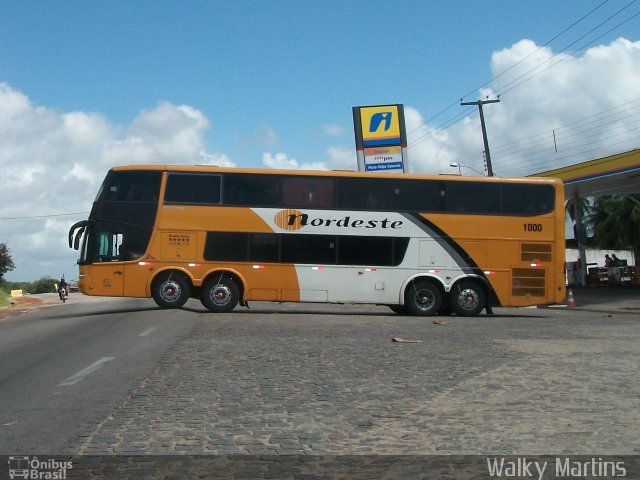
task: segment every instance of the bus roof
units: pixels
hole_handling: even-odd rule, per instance
[[[236,173],[278,175],[311,176],[344,177],[379,178],[409,180],[440,180],[444,179],[458,181],[470,181],[493,182],[507,181],[518,183],[550,183],[562,185],[562,181],[556,178],[540,177],[501,177],[465,176],[457,174],[428,174],[368,172],[361,172],[345,170],[304,170],[257,168],[223,167],[208,165],[166,165],[131,165],[115,166],[110,169],[116,171],[161,171],[207,173]]]

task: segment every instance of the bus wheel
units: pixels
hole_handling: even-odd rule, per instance
[[[240,290],[236,282],[228,276],[216,276],[208,280],[203,287],[201,291],[201,302],[209,311],[220,313],[228,312],[234,309],[240,299]]]
[[[461,281],[450,291],[450,305],[453,312],[460,316],[475,316],[479,314],[485,306],[485,294],[483,289],[477,282],[471,281]]]
[[[190,292],[189,283],[181,274],[174,272],[160,274],[152,283],[152,296],[157,305],[162,308],[180,308],[186,303],[190,296]]]
[[[436,314],[439,310],[442,303],[442,294],[439,288],[431,282],[425,281],[418,281],[411,284],[407,289],[405,295],[405,308],[409,314],[421,316],[430,316]]]

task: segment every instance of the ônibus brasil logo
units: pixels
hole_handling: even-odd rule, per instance
[[[282,229],[288,231],[296,231],[308,226],[324,228],[333,227],[353,229],[398,229],[402,227],[404,221],[398,220],[391,220],[387,218],[381,219],[366,219],[353,217],[350,215],[343,215],[338,217],[322,216],[313,216],[296,209],[286,209],[278,212],[274,218],[275,224]]]
[[[38,457],[20,456],[9,456],[8,461],[9,478],[13,480],[17,478],[27,479],[50,480],[63,480],[67,478],[68,470],[74,469],[72,461],[62,460],[58,460],[54,458],[38,459]]]

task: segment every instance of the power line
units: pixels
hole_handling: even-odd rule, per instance
[[[591,33],[632,4],[638,0],[633,0],[633,1],[610,17],[566,47],[549,58],[508,83],[496,89],[496,94],[503,95],[516,88],[569,58],[572,58],[574,54],[583,50],[588,46],[592,44],[612,31],[618,28],[631,20],[640,14],[640,11],[636,13],[627,19],[608,30],[597,37],[571,52],[566,56],[560,58],[559,60],[536,73],[524,79],[520,82],[505,90],[504,89],[510,85],[528,75],[560,55],[571,46]]]
[[[538,142],[538,138],[551,135],[552,131],[565,134],[569,132],[581,131],[586,126],[598,122],[610,119],[613,121],[619,121],[628,118],[634,114],[627,115],[623,117],[618,117],[619,114],[624,112],[615,113],[602,117],[604,115],[610,112],[624,108],[630,110],[640,108],[640,98],[614,106],[589,116],[578,119],[563,125],[556,126],[552,130],[548,130],[523,138],[494,146],[492,151],[503,153],[514,152],[518,152],[519,147],[523,147]],[[634,106],[637,102],[638,105]],[[507,148],[513,146],[513,148]]]
[[[28,216],[6,217],[0,217],[0,220],[15,220],[30,219],[45,218],[58,217],[78,215],[86,215],[90,212],[76,212],[72,213],[55,214],[43,215]]]
[[[457,121],[471,113],[474,109],[471,107],[458,114],[441,124],[436,127],[434,127],[420,137],[419,137],[408,144],[408,148],[422,142],[437,132],[443,130]],[[454,104],[458,105],[458,101]]]
[[[563,30],[534,51],[489,80],[461,97],[463,99],[483,88],[502,76],[520,64],[540,50],[545,47],[585,19],[609,1],[610,0],[605,0],[598,5],[579,19]],[[417,127],[410,131],[407,135],[410,135],[416,131],[455,106],[459,103],[455,101],[433,116],[428,119]],[[419,139],[413,141],[413,144],[417,144]],[[632,3],[633,3],[638,0],[633,0]]]
[[[638,127],[630,128],[640,122],[640,117],[638,119],[640,98],[613,107],[593,115],[576,120],[567,124],[555,127],[553,130],[560,141],[561,149],[565,151],[569,149],[598,143],[597,139],[589,142],[575,145],[581,139],[570,140],[577,137],[586,135],[591,131],[609,126],[614,128],[609,128],[609,139],[629,134]],[[500,153],[502,157],[506,155],[513,157],[529,156],[529,165],[535,166],[536,156],[543,155],[547,156],[551,148],[552,130],[548,130],[520,140],[499,145],[493,148],[494,153]],[[556,162],[565,157],[560,157],[556,154],[544,163]],[[502,167],[507,168],[509,162],[502,160]],[[625,131],[617,133],[614,131],[624,127]],[[628,137],[626,141],[633,141],[636,137]]]
[[[528,75],[555,58],[582,39],[599,28],[613,18],[639,0],[633,0],[610,16],[588,32],[572,42],[557,53],[544,62],[529,70],[510,82],[497,89],[495,93],[501,96],[535,77],[569,57],[564,57],[541,71],[536,73],[516,84],[506,90],[501,90]],[[581,22],[609,1],[605,0],[575,22],[534,51],[485,83],[478,88],[481,88],[491,83],[521,63],[541,49]],[[446,121],[440,126],[427,132],[409,143],[408,147],[412,147],[424,141],[435,134],[444,125],[449,125],[462,116],[459,114]],[[619,23],[596,38],[592,40],[570,54],[570,56],[583,49],[617,28],[626,23],[640,14],[640,11]],[[409,134],[413,133],[425,125],[432,120],[453,107],[456,103],[453,103],[433,117],[412,130]],[[465,97],[476,91],[474,90],[465,95]]]
[[[618,142],[612,142],[607,144],[606,147],[602,145],[598,147],[584,150],[538,162],[529,162],[525,165],[521,165],[503,168],[507,172],[513,172],[509,175],[513,175],[519,172],[524,172],[527,170],[531,170],[531,167],[536,167],[540,170],[548,168],[543,166],[549,165],[549,167],[553,166],[557,167],[559,163],[564,163],[563,160],[568,160],[575,157],[583,156],[586,154],[595,154],[592,152],[601,152],[602,156],[608,151],[604,150],[607,147],[614,147],[618,145],[627,145],[632,141],[640,139],[640,134],[638,136],[627,138]],[[575,146],[575,148],[586,147],[593,144],[593,142]]]

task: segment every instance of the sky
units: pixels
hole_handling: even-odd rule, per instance
[[[16,268],[4,276],[8,281],[30,281],[45,277],[77,279],[77,252],[67,247],[68,227],[87,216],[101,181],[111,166],[130,164],[207,164],[228,166],[309,169],[356,169],[352,106],[404,104],[410,171],[418,173],[457,173],[449,164],[456,161],[465,175],[484,173],[483,146],[477,108],[461,106],[461,100],[500,99],[484,107],[493,171],[497,176],[522,176],[640,147],[640,0],[351,0],[306,1],[302,0],[116,1],[78,0],[32,2],[0,0],[0,242],[8,245]]]

